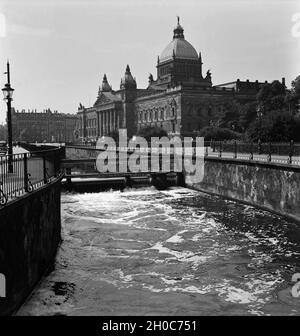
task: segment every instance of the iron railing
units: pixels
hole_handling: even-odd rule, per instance
[[[12,172],[9,166],[8,155],[0,156],[0,206],[4,206],[9,201],[41,187],[55,179],[60,173],[60,162],[64,154],[64,148],[57,148],[53,149],[40,151],[34,151],[27,153],[12,155]]]
[[[205,157],[215,157],[236,159],[257,160],[255,161],[271,162],[275,163],[300,165],[300,143],[295,143],[292,141],[284,143],[279,143],[271,142],[265,143],[259,142],[253,143],[255,142],[225,141],[205,141]]]
[[[300,143],[295,143],[292,141],[283,143],[268,142],[270,143],[255,142],[242,142],[233,140],[231,141],[204,141],[204,153],[205,157],[223,158],[267,162],[291,165],[300,165]],[[80,145],[66,145],[66,154],[68,159],[92,158],[96,158],[100,151],[95,146],[89,145]],[[151,142],[148,145],[148,150],[142,152],[147,154],[151,152]],[[195,154],[196,141],[192,142],[193,149],[192,153]],[[126,149],[116,148],[121,151]],[[129,155],[131,150],[127,150]]]

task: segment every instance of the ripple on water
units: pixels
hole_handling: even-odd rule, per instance
[[[149,315],[153,313],[211,315],[215,314],[244,315],[300,314],[299,300],[295,300],[290,293],[292,274],[300,271],[300,230],[296,225],[268,212],[217,198],[184,188],[173,188],[160,192],[152,188],[135,190],[128,189],[124,192],[112,191],[102,193],[66,194],[62,196],[62,221],[64,241],[58,254],[56,268],[34,293],[32,297],[20,311],[20,315],[57,314],[140,314]]]

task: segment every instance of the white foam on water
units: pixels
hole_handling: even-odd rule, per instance
[[[179,282],[177,281],[179,280],[170,279],[166,279],[165,277],[161,277],[162,280],[165,284],[169,285],[173,285]]]
[[[202,235],[202,234],[199,233],[195,235],[189,240],[191,240],[195,242],[199,241],[201,239]]]
[[[184,239],[179,235],[189,231],[185,230],[183,230],[179,232],[174,235],[168,239],[167,238],[166,242],[171,243],[180,243],[184,241]]]
[[[159,253],[163,253],[172,255],[174,257],[166,258],[166,260],[176,260],[182,262],[186,262],[191,263],[196,267],[200,264],[205,262],[211,257],[207,256],[200,256],[195,254],[195,253],[188,251],[181,251],[183,252],[172,250],[166,247],[160,242],[158,242],[153,246],[147,249],[159,250],[158,251]]]
[[[173,199],[178,199],[182,198],[191,197],[195,196],[195,194],[199,195],[200,194],[199,191],[194,190],[185,188],[183,187],[172,187],[165,191],[159,191],[163,194],[165,194],[169,196],[172,196]]]
[[[279,241],[278,239],[274,238],[268,238],[268,240],[271,244],[276,245],[278,245]]]
[[[227,248],[226,247],[226,251],[232,252],[233,251],[238,251],[242,249],[243,248],[237,245],[232,245],[234,246],[231,246]]]
[[[244,304],[250,304],[254,307],[258,308],[268,302],[272,297],[272,292],[276,289],[277,285],[283,281],[284,279],[278,278],[278,274],[274,276],[269,274],[261,274],[259,278],[253,278],[257,275],[253,274],[251,279],[250,275],[249,277],[245,276],[246,279],[249,278],[249,281],[241,283],[244,288],[237,287],[236,285],[230,284],[230,281],[226,280],[220,285],[216,289],[219,295],[223,296],[225,300],[230,302]]]

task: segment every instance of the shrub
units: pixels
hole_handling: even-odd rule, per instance
[[[227,128],[223,128],[212,126],[208,126],[201,129],[199,135],[200,136],[204,137],[205,141],[216,140],[216,141],[231,140],[237,140],[241,139],[241,134],[237,132],[231,130]]]

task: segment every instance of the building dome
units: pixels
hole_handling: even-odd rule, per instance
[[[178,23],[173,32],[174,32],[173,39],[166,47],[161,54],[158,61],[162,62],[166,61],[173,58],[173,57],[183,59],[198,60],[198,56],[197,52],[193,46],[187,41],[184,38],[183,31],[184,31],[182,27],[179,23],[179,16],[178,19]]]

